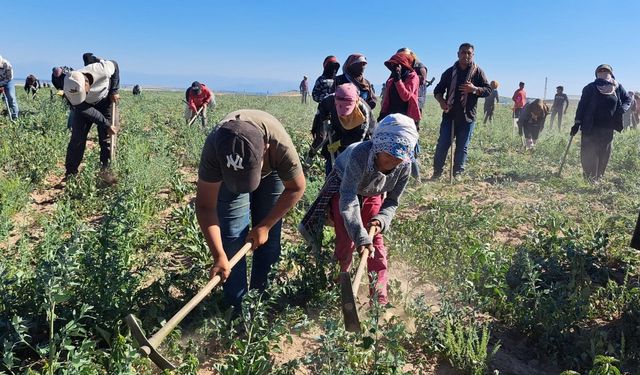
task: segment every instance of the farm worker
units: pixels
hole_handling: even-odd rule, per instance
[[[314,118],[311,132],[313,137],[311,153],[322,145],[321,153],[325,160],[325,173],[327,176],[333,167],[332,161],[351,144],[370,138],[370,134],[377,125],[372,111],[366,102],[359,97],[359,91],[353,83],[345,83],[337,87],[335,93],[324,98],[320,103]],[[328,128],[323,124],[328,121]]]
[[[132,93],[135,96],[137,96],[141,94],[141,90],[140,85],[137,84],[133,86]]]
[[[533,148],[536,144],[540,133],[543,129],[546,118],[549,112],[548,106],[540,99],[537,99],[526,105],[518,119],[518,123],[519,127],[524,134],[526,141],[525,147],[529,149]]]
[[[475,126],[477,101],[479,97],[488,97],[492,90],[482,69],[473,62],[474,46],[468,43],[462,43],[458,51],[458,61],[443,73],[439,82],[434,90],[434,96],[443,111],[438,141],[434,158],[434,171],[432,179],[438,179],[442,174],[449,147],[453,147],[452,142],[455,138],[456,144],[453,165],[453,175],[457,176],[464,172],[467,155],[467,149]]]
[[[410,54],[414,61],[413,65],[413,69],[418,76],[420,85],[418,91],[418,106],[422,114],[423,107],[426,101],[426,95],[427,89],[432,83],[435,79],[430,80],[432,81],[427,81],[427,69],[425,65],[419,60],[415,52],[406,47],[404,48],[400,48],[397,53],[405,52]]]
[[[524,88],[526,83],[522,82],[519,82],[519,87],[514,93],[512,97],[512,101],[514,102],[514,118],[519,118],[521,112],[526,104],[527,100],[527,96],[526,92]]]
[[[58,91],[58,95],[64,97],[64,80],[67,74],[74,70],[70,67],[64,66],[52,68],[51,81],[53,85]],[[69,114],[67,118],[67,127],[70,131],[72,129],[73,117],[73,111],[70,105],[70,109]],[[68,100],[64,99],[67,104],[69,104]]]
[[[631,107],[632,112],[631,121],[633,128],[637,128],[637,127],[640,122],[640,92],[635,92],[632,97],[633,97],[633,103],[634,103],[633,107]]]
[[[15,88],[15,85],[13,81],[13,67],[9,61],[0,56],[0,93],[4,94],[8,103],[8,107],[7,109],[12,120],[16,120],[19,114],[19,110]]]
[[[267,284],[267,277],[272,267],[279,259],[281,251],[281,234],[282,218],[302,198],[305,188],[305,179],[299,157],[292,141],[282,124],[270,114],[259,110],[243,109],[228,114],[219,124],[216,130],[210,133],[203,148],[199,167],[196,200],[196,212],[198,221],[214,260],[211,277],[219,273],[226,282],[223,286],[225,298],[239,312],[242,297],[247,291],[247,267],[244,259],[239,262],[231,272],[228,260],[247,242],[251,242],[253,253],[250,288],[264,290]]]
[[[569,133],[574,136],[580,129],[582,133],[581,144],[581,161],[584,178],[589,181],[598,181],[604,174],[611,154],[614,129],[619,132],[623,130],[622,115],[630,108],[631,99],[627,92],[615,78],[612,67],[606,63],[597,67],[595,71],[596,79],[583,88],[581,97],[577,108],[574,125]]]
[[[357,53],[349,56],[343,66],[343,74],[336,77],[334,81],[334,88],[345,83],[353,83],[358,88],[361,98],[366,101],[371,109],[375,108],[377,99],[373,85],[364,77],[364,71],[367,64],[366,56]]]
[[[499,102],[499,94],[497,88],[499,87],[499,83],[494,80],[490,82],[490,86],[492,90],[491,94],[485,98],[484,105],[484,119],[483,124],[486,124],[488,120],[493,124],[493,117],[495,109],[495,104]]]
[[[300,83],[299,87],[301,95],[301,100],[302,104],[306,104],[307,102],[307,97],[309,92],[308,81],[308,77],[305,75]]]
[[[36,76],[31,74],[26,77],[25,82],[24,89],[27,94],[28,95],[32,95],[32,97],[35,97],[37,90],[41,87],[39,81]]]
[[[185,94],[186,101],[185,116],[187,123],[197,114],[200,109],[202,109],[199,114],[201,121],[202,128],[206,128],[207,122],[207,112],[208,106],[211,102],[215,107],[215,100],[213,95],[209,88],[204,84],[197,81],[194,81],[186,91]]]
[[[562,125],[562,121],[563,115],[567,112],[569,105],[569,100],[567,95],[563,92],[564,90],[563,86],[556,86],[556,92],[552,106],[551,113],[551,121],[550,126],[552,130],[554,122],[557,115],[558,123],[558,129],[561,130]]]
[[[316,80],[312,92],[312,97],[315,102],[319,103],[327,96],[331,94],[335,91],[334,80],[339,69],[340,65],[335,56],[331,55],[325,58],[323,62],[323,72]]]
[[[622,115],[622,126],[626,129],[632,127],[635,129],[638,123],[635,120],[634,116],[636,108],[636,102],[635,93],[632,91],[627,92],[631,98],[631,105],[629,106],[629,110]]]
[[[322,234],[322,227],[328,214],[335,225],[336,244],[334,257],[338,260],[341,271],[349,271],[354,249],[361,253],[365,248],[369,249],[371,256],[368,260],[368,272],[377,272],[377,286],[371,293],[377,292],[378,303],[388,304],[387,289],[387,253],[382,234],[388,230],[411,172],[411,161],[418,138],[418,134],[413,118],[400,114],[390,114],[378,124],[370,140],[352,144],[338,156],[334,168],[327,178],[318,196],[307,212],[298,228],[307,242],[314,242]],[[376,226],[376,234],[372,240],[368,235],[368,228]]]
[[[73,69],[66,66],[59,66],[61,67],[56,67],[52,68],[52,70],[51,81],[54,87],[58,90],[63,90],[64,86],[64,79],[67,74],[69,74],[69,72],[73,71]]]
[[[383,64],[391,71],[391,75],[387,80],[385,86],[384,98],[378,119],[378,121],[392,113],[398,113],[406,115],[412,118],[416,125],[416,129],[419,129],[419,124],[421,117],[421,113],[419,105],[419,75],[414,71],[415,58],[409,49],[401,49]],[[417,179],[419,178],[419,167],[415,158],[412,165],[412,176]],[[417,147],[414,154],[419,152]]]
[[[102,58],[96,56],[92,53],[90,52],[86,52],[88,53],[84,53],[82,57],[83,59],[84,66],[86,66],[90,64],[97,63],[103,60]]]
[[[118,119],[117,112],[112,114],[112,103],[119,102],[119,68],[117,62],[110,60],[102,60],[97,63],[90,64],[81,69],[70,72],[64,77],[64,94],[72,107],[73,117],[71,138],[68,145],[65,164],[66,171],[64,182],[70,175],[76,175],[85,151],[87,136],[94,122],[97,126],[99,143],[100,147],[100,160],[104,180],[109,183],[115,182],[108,172],[110,161],[110,146],[109,136],[116,133],[118,125]],[[111,122],[114,116],[116,121],[114,129]]]

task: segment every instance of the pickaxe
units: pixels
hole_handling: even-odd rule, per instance
[[[348,271],[339,273],[339,281],[341,288],[342,310],[344,315],[345,329],[351,332],[360,332],[361,329],[355,300],[361,283],[361,279],[364,273],[367,262],[370,255],[369,251],[366,247],[361,256],[357,271],[352,284],[351,285],[350,274]],[[369,230],[369,236],[373,239],[376,229],[372,226]]]
[[[159,352],[158,348],[167,335],[206,297],[211,291],[215,287],[220,283],[221,279],[220,275],[215,275],[195,296],[172,317],[158,332],[148,339],[143,332],[134,315],[130,314],[124,318],[131,332],[133,337],[139,346],[139,351],[142,355],[147,356],[161,369],[175,369],[176,367]],[[251,243],[247,243],[230,259],[230,267],[232,268],[248,253],[251,248]]]

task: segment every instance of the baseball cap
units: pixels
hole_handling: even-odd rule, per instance
[[[261,179],[262,162],[265,148],[265,142],[264,135],[258,127],[245,121],[237,120],[232,120],[221,124],[215,133],[214,144],[216,156],[220,165],[224,183],[229,190],[235,193],[249,193],[255,191],[260,183]]]
[[[198,81],[194,81],[191,85],[191,89],[195,91],[200,91],[201,89],[201,85]]]
[[[357,104],[357,100],[359,96],[358,90],[354,84],[350,83],[346,83],[338,86],[335,92],[335,101],[336,111],[339,116],[347,116],[352,113],[355,108]]]
[[[85,76],[79,71],[73,71],[65,76],[64,81],[64,92],[66,97],[69,101],[71,105],[78,105],[85,101],[86,97],[85,84]]]

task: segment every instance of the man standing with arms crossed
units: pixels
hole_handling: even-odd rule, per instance
[[[221,121],[217,129],[208,136],[203,149],[199,168],[196,201],[196,212],[198,221],[214,260],[211,277],[219,274],[225,283],[223,287],[225,298],[234,308],[234,314],[239,314],[242,298],[247,292],[247,266],[244,258],[231,270],[229,261],[241,248],[245,242],[250,242],[254,251],[249,288],[263,291],[267,285],[267,277],[272,266],[279,260],[281,249],[281,234],[282,218],[301,198],[305,189],[305,179],[299,157],[292,141],[281,123],[273,116],[263,111],[245,109],[230,113]]]
[[[434,90],[434,96],[443,111],[439,137],[434,158],[434,170],[432,179],[437,179],[442,175],[448,151],[455,139],[456,145],[453,163],[453,175],[457,176],[464,172],[467,155],[467,148],[475,126],[477,101],[479,97],[487,97],[492,91],[484,72],[473,62],[474,52],[474,46],[468,43],[462,43],[458,51],[458,61],[443,73],[439,82]]]

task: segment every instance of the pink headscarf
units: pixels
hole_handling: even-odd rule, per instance
[[[357,104],[359,96],[359,91],[355,85],[351,83],[345,83],[337,87],[335,93],[335,102],[336,110],[339,116],[347,116],[351,114],[355,108]]]

